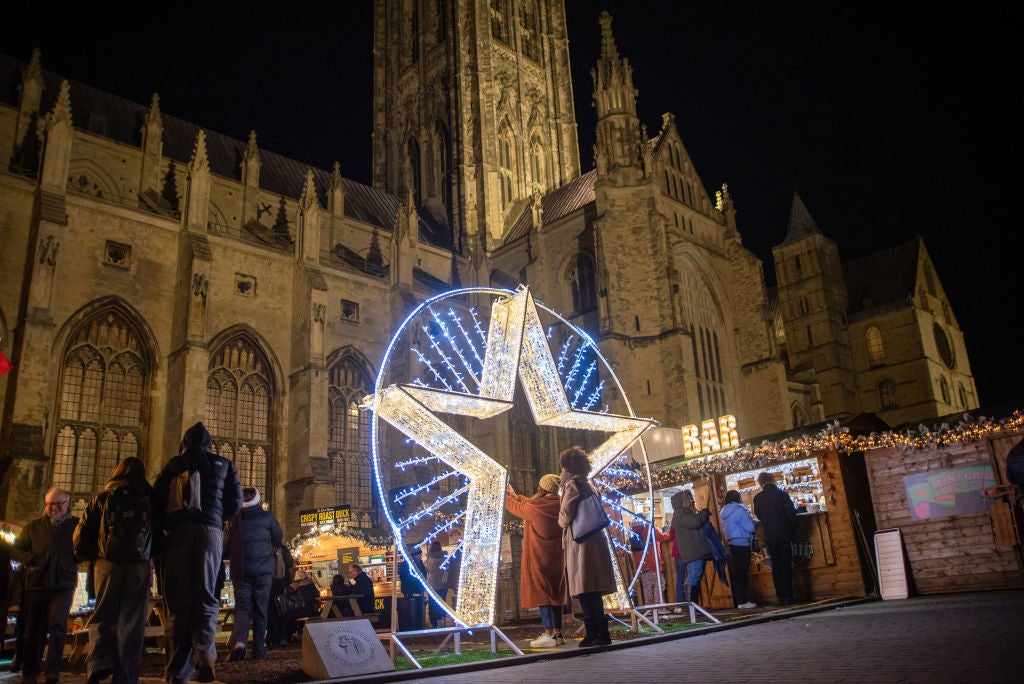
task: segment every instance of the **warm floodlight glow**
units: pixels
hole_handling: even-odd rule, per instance
[[[586,363],[578,351],[571,364],[565,346],[556,364],[531,294],[525,287],[514,293],[487,289],[464,289],[428,300],[409,316],[395,335],[386,354],[373,396],[366,397],[364,405],[407,437],[469,483],[454,493],[438,499],[423,510],[395,521],[387,505],[384,510],[405,554],[405,534],[420,518],[465,494],[467,507],[444,525],[460,522],[463,529],[462,556],[455,610],[451,610],[442,600],[438,603],[458,622],[466,626],[493,626],[500,554],[506,469],[435,415],[441,413],[488,419],[512,408],[516,377],[520,379],[537,425],[613,433],[590,454],[593,477],[626,451],[655,421],[575,409],[582,402],[591,407],[599,399],[600,387],[589,384],[597,362]],[[409,323],[425,308],[446,297],[470,294],[499,294],[493,303],[486,339],[477,319],[475,328],[484,350],[482,359],[472,345],[473,335],[463,327],[461,318],[450,309],[450,325],[431,308],[434,326],[447,340],[452,353],[447,352],[431,338],[439,363],[420,353],[420,361],[445,388],[429,387],[422,383],[381,386],[391,351]],[[620,610],[631,606],[622,577],[614,563],[618,592],[605,598],[606,605]],[[373,423],[373,453],[376,481],[383,500],[388,501],[381,474],[377,420]],[[590,339],[572,327],[593,354],[601,357]],[[466,352],[455,344],[456,328],[471,348]],[[571,400],[567,392],[571,386],[575,390]],[[562,368],[570,380],[563,382]],[[432,482],[417,488],[427,490]]]

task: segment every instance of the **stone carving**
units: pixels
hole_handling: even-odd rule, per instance
[[[55,265],[58,252],[59,252],[60,242],[54,236],[50,235],[45,238],[39,245],[39,264]]]
[[[314,321],[317,323],[323,324],[326,319],[326,305],[322,303],[314,303],[312,306],[312,313]]]
[[[206,274],[198,273],[193,275],[193,296],[199,297],[205,300],[207,297],[209,285],[208,277]]]

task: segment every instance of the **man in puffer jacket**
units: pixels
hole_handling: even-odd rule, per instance
[[[265,660],[267,656],[265,643],[268,621],[268,605],[275,561],[274,554],[275,549],[282,539],[282,527],[272,512],[262,509],[258,488],[248,486],[243,488],[243,508],[229,523],[229,556],[235,599],[234,627],[231,638],[232,647],[228,657],[232,662],[244,659],[250,624],[252,629],[253,639],[252,655],[255,660]]]
[[[200,682],[213,682],[215,677],[214,666],[217,658],[215,637],[219,606],[215,588],[222,560],[224,522],[240,510],[242,499],[238,473],[232,461],[212,453],[212,439],[202,422],[196,422],[184,435],[179,453],[169,461],[154,481],[154,507],[158,516],[166,511],[173,481],[186,469],[200,473],[201,511],[178,511],[174,518],[165,515],[160,555],[161,589],[164,599],[164,623],[167,656],[166,681],[170,684],[195,679]]]

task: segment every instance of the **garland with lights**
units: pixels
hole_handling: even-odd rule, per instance
[[[1002,433],[1020,431],[1024,424],[1024,414],[1016,409],[1009,417],[998,419],[964,413],[955,426],[945,422],[933,429],[921,423],[916,430],[875,432],[865,435],[851,435],[848,427],[843,426],[837,421],[828,425],[816,435],[784,439],[777,442],[765,441],[758,445],[746,444],[733,450],[693,458],[682,464],[651,473],[654,487],[658,489],[720,473],[732,473],[759,469],[782,463],[809,457],[814,453],[833,450],[842,453],[853,453],[882,448],[898,448],[907,452],[966,445],[994,437]],[[644,488],[644,478],[640,470],[628,465],[625,470],[611,478],[611,485],[622,491],[639,491]]]

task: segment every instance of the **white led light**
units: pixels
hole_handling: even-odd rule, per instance
[[[577,351],[564,385],[558,368],[566,363],[567,345],[556,365],[532,295],[525,286],[516,292],[470,287],[424,301],[399,327],[385,354],[373,395],[365,398],[362,405],[374,411],[372,436],[375,478],[382,500],[388,501],[383,482],[378,418],[382,419],[469,481],[459,492],[426,504],[419,512],[400,520],[394,519],[389,504],[383,507],[404,555],[407,533],[427,514],[437,515],[441,506],[466,493],[466,508],[458,514],[463,525],[462,556],[454,611],[420,578],[433,599],[462,626],[493,626],[500,554],[506,469],[437,417],[438,413],[489,419],[511,408],[518,376],[537,425],[613,433],[589,455],[593,478],[632,445],[655,421],[572,408],[583,399],[592,407],[600,396],[600,386],[587,390],[598,361],[584,362],[584,351],[591,352],[610,370],[591,339],[558,315],[545,308],[577,334],[588,347]],[[445,390],[411,383],[382,386],[397,341],[425,307],[450,348],[450,354],[426,327],[439,367],[414,350]],[[493,303],[481,367],[475,371],[469,358],[481,362],[474,346],[469,355],[461,351],[453,333],[456,328],[467,343],[473,344],[457,314],[449,309],[450,327],[430,305],[451,296],[499,295]],[[604,598],[607,608],[628,609],[630,604],[624,581],[613,561],[617,592]],[[428,540],[454,523],[450,519],[427,535]],[[576,382],[571,403],[565,387]],[[474,329],[481,335],[480,322],[473,311]],[[467,380],[478,387],[477,393],[468,392]],[[614,559],[612,542],[608,536],[608,554]]]

